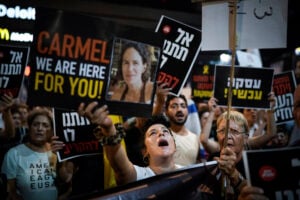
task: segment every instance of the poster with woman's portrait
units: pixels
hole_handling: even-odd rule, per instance
[[[145,106],[152,108],[153,101],[155,93],[155,81],[158,68],[160,52],[160,48],[156,46],[149,44],[124,38],[116,37],[114,40],[112,57],[111,59],[110,76],[106,96],[106,100],[118,104],[118,109],[124,109],[127,114],[129,109],[134,109],[136,113],[138,107],[145,109]]]

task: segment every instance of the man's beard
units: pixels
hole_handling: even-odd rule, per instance
[[[177,118],[173,118],[171,119],[172,123],[174,123],[176,125],[184,125],[187,120],[187,116],[183,119],[185,120],[181,120],[179,121],[175,119]]]

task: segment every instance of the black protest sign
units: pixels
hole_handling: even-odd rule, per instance
[[[291,147],[289,148],[277,148],[265,150],[259,150],[243,151],[243,159],[245,168],[245,172],[247,180],[249,181],[251,185],[262,188],[264,190],[264,194],[270,199],[274,200],[291,199],[299,199],[299,192],[300,170],[300,147]]]
[[[276,99],[275,113],[274,114],[276,124],[281,124],[289,121],[293,121],[294,120],[293,113],[293,106],[294,102],[293,98],[293,94],[296,87],[296,82],[294,74],[294,71],[288,71],[277,74],[274,74],[273,89]]]
[[[29,51],[29,47],[7,46],[9,45],[0,45],[0,96],[11,93],[14,98],[18,96],[23,79],[25,67],[26,67],[28,61]]]
[[[161,45],[161,40],[156,40],[159,36],[153,32],[146,31],[143,29],[119,25],[113,22],[96,17],[89,16],[72,12],[42,8],[37,8],[34,35],[35,35],[31,57],[31,62],[32,72],[30,78],[28,104],[33,105],[41,105],[67,109],[77,109],[79,104],[83,102],[87,103],[93,101],[99,102],[99,105],[107,104],[111,114],[142,116],[150,116],[152,108],[153,98],[150,104],[141,104],[118,102],[111,102],[106,101],[106,97],[110,75],[111,58],[114,38],[119,37],[127,38],[139,42],[145,40],[147,43]]]
[[[270,103],[268,99],[268,94],[272,91],[272,87],[273,77],[274,70],[269,68],[253,68],[234,66],[234,76],[232,80],[232,107],[239,108],[251,108],[270,109]],[[214,90],[214,95],[218,100],[218,105],[223,106],[227,106],[228,94],[230,86],[230,66],[223,66],[217,65],[215,69]]]
[[[168,17],[162,16],[157,26],[155,31],[162,34],[164,37],[163,47],[161,57],[161,61],[160,68],[157,80],[163,82],[168,83],[168,87],[172,87],[171,93],[178,95],[186,82],[188,78],[193,65],[200,51],[200,47],[202,39],[202,35],[200,30]]]
[[[63,149],[58,151],[58,157],[59,161],[62,161],[70,159],[81,156],[101,154],[103,150],[101,145],[99,143],[94,134],[95,126],[96,125],[92,125],[88,119],[84,117],[78,115],[78,113],[74,111],[59,109],[53,109],[54,123],[54,134],[59,136],[59,140],[64,142],[65,145]]]
[[[204,100],[208,100],[213,95],[214,75],[215,66],[213,65],[209,65],[205,64],[203,65],[195,65],[193,68],[193,72],[191,77],[192,85],[192,93],[193,99]]]
[[[151,177],[115,187],[94,194],[88,195],[84,197],[85,199],[106,200],[116,200],[123,199],[121,200],[140,199],[153,199],[154,196],[156,200],[157,199],[196,199],[195,197],[200,195],[194,194],[200,184],[211,186],[215,184],[219,185],[214,175],[212,175],[213,170],[215,170],[217,166],[217,161],[208,161],[210,162],[200,163],[177,169],[172,171],[161,174],[156,175]]]

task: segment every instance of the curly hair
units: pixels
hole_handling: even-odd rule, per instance
[[[142,152],[146,149],[145,142],[146,133],[147,131],[152,125],[157,124],[161,124],[165,126],[165,127],[169,129],[170,134],[172,137],[176,148],[176,144],[175,139],[172,132],[170,128],[170,124],[166,117],[162,114],[158,114],[160,115],[155,115],[148,119],[146,121],[141,129],[142,133],[142,136],[139,141],[140,146],[142,150]],[[143,160],[145,165],[147,166],[149,163],[149,155],[144,155]]]
[[[145,134],[149,128],[151,126],[155,124],[161,124],[168,128],[170,127],[170,124],[166,117],[162,114],[158,115],[155,115],[148,119],[147,120],[144,124],[142,128],[142,132]]]

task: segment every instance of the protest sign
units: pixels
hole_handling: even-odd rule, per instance
[[[5,94],[11,93],[15,99],[18,95],[22,84],[24,73],[24,71],[28,61],[29,51],[29,47],[7,46],[9,45],[0,45],[0,62],[1,60],[0,67],[0,97]]]
[[[285,48],[287,39],[288,1],[276,0],[252,1],[254,0],[244,0],[242,1],[237,1],[236,22],[236,49],[263,48]],[[208,51],[215,50],[229,50],[229,23],[230,15],[234,15],[230,11],[233,6],[233,2],[227,1],[220,1],[218,2],[203,2],[202,7],[202,19],[203,41],[203,45],[202,50]]]
[[[89,120],[85,117],[79,116],[77,112],[69,110],[57,109],[53,109],[54,123],[54,135],[57,135],[61,141],[63,141],[65,145],[64,149],[58,151],[58,158],[59,162],[82,156],[91,155],[102,154],[103,152],[102,146],[99,143],[94,134],[95,126],[91,124]]]
[[[162,48],[161,61],[160,68],[157,80],[163,82],[168,83],[168,87],[172,88],[171,92],[175,95],[179,95],[186,82],[188,78],[193,65],[200,51],[202,38],[201,31],[195,28],[173,19],[165,16],[161,16],[161,17],[155,31],[156,32],[163,34],[164,38],[163,49]]]
[[[109,87],[110,75],[111,71],[113,44],[116,37],[124,38],[138,42],[144,42],[158,49],[162,43],[159,35],[141,28],[120,25],[97,17],[59,10],[47,9],[38,7],[36,10],[36,24],[35,24],[33,49],[31,57],[31,61],[32,72],[30,78],[28,103],[31,105],[42,105],[65,109],[77,109],[80,102],[88,103],[96,100],[100,105],[107,104],[111,114],[129,115],[138,116],[150,116],[151,114],[155,90],[154,86],[149,104],[122,102],[110,102],[107,95]],[[156,76],[155,65],[153,70],[155,78]]]
[[[275,200],[291,200],[300,198],[300,189],[299,185],[300,177],[300,147],[290,147],[288,148],[279,148],[263,150],[257,150],[243,151],[243,159],[245,170],[246,177],[250,184],[254,186],[260,187],[264,190],[264,194],[270,199]]]
[[[201,66],[196,65],[193,69],[193,72],[191,77],[192,83],[192,95],[193,99],[205,100],[209,100],[210,96],[211,98],[213,94],[214,76],[215,65],[210,65],[207,64],[203,65],[199,65]]]
[[[296,82],[294,74],[294,71],[288,71],[277,74],[274,74],[273,89],[276,99],[275,114],[274,112],[275,122],[276,124],[280,124],[294,120],[293,113],[293,107],[294,103],[293,94],[296,87]]]
[[[239,108],[253,108],[270,109],[270,103],[268,99],[268,95],[272,90],[273,76],[274,70],[269,68],[250,68],[235,66],[234,69],[234,77],[232,81],[232,107]],[[227,101],[230,84],[230,66],[225,66],[217,65],[215,68],[214,91],[214,95],[218,100],[218,105],[223,106],[227,106]]]
[[[196,199],[194,195],[198,195],[195,192],[201,183],[211,183],[215,181],[215,176],[211,174],[213,170],[217,165],[217,161],[209,161],[211,162],[201,163],[178,169],[171,172],[156,175],[152,177],[137,181],[110,189],[103,192],[98,193],[89,195],[84,197],[86,199],[99,199],[103,200],[105,199],[114,200],[123,199],[121,200],[142,199],[193,199],[187,197],[193,197]],[[75,198],[76,199],[82,199],[82,195],[81,197]]]

